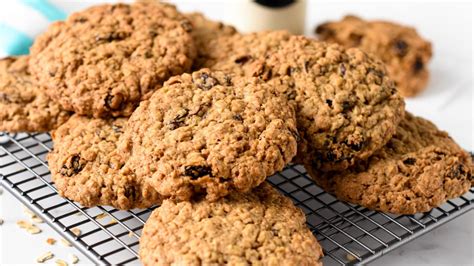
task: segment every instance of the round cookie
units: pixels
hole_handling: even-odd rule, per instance
[[[346,47],[357,47],[366,52],[374,54],[378,57],[386,64],[389,75],[396,83],[401,95],[407,97],[414,96],[424,90],[427,84],[429,77],[427,66],[432,55],[432,48],[431,43],[422,38],[413,28],[386,21],[366,21],[354,16],[346,16],[341,21],[324,23],[320,25],[316,28],[316,32],[321,40],[331,42],[335,42]]]
[[[159,194],[142,180],[132,174],[124,175],[119,172],[120,168],[124,166],[125,160],[116,150],[118,140],[122,134],[127,121],[125,118],[110,119],[108,120],[88,118],[83,116],[73,115],[68,121],[52,133],[54,148],[47,156],[52,178],[61,196],[68,198],[88,207],[99,205],[110,205],[119,209],[145,208],[161,202]]]
[[[40,132],[49,131],[64,123],[69,118],[70,113],[62,109],[59,104],[51,100],[40,87],[36,85],[30,75],[28,67],[28,62],[29,58],[26,56],[10,57],[0,59],[0,131],[15,132]]]
[[[393,83],[386,74],[383,64],[358,49],[345,49],[339,45],[320,42],[300,36],[293,36],[275,53],[268,60],[260,62],[254,69],[254,75],[263,80],[275,78],[277,83],[281,81],[289,85],[276,88],[291,88],[285,92],[289,100],[295,104],[298,130],[301,136],[298,148],[297,162],[303,162],[312,164],[324,171],[345,169],[359,160],[364,160],[385,144],[395,132],[397,125],[404,115],[404,100],[399,95]]]
[[[406,113],[405,117],[400,124],[395,135],[385,146],[366,161],[357,163],[353,168],[340,172],[321,173],[314,165],[305,165],[308,172],[318,185],[341,200],[360,205],[373,210],[399,214],[412,214],[420,212],[426,212],[442,204],[449,199],[457,197],[467,192],[470,188],[473,180],[472,171],[472,162],[469,154],[459,147],[446,132],[438,130],[432,123],[424,119]]]
[[[140,3],[130,4],[99,5],[71,15],[66,21],[53,23],[35,42],[31,50],[30,68],[33,75],[47,87],[47,93],[61,104],[64,109],[74,111],[79,114],[97,117],[120,116],[129,116],[141,100],[148,97],[151,92],[158,88],[171,76],[190,70],[196,52],[191,35],[192,25],[170,5],[158,3]]]
[[[322,265],[321,259],[323,255],[320,245],[305,224],[305,217],[301,210],[294,206],[290,200],[281,195],[269,185],[265,183],[247,194],[234,192],[216,202],[198,201],[174,203],[170,200],[165,200],[161,206],[155,210],[145,224],[140,241],[140,258],[144,265],[294,265]]]
[[[208,54],[201,57],[202,67],[206,67],[215,70],[220,70],[228,73],[232,73],[236,75],[249,76],[253,76],[253,65],[257,61],[264,60],[281,47],[281,45],[288,41],[291,35],[288,31],[264,31],[244,35],[240,34],[235,34],[231,36],[221,36],[217,39],[213,39],[208,45]]]
[[[143,101],[130,118],[120,147],[122,152],[130,157],[122,172],[133,172],[142,177],[162,195],[188,201],[193,195],[204,194],[211,201],[228,194],[232,190],[247,191],[263,182],[265,178],[282,169],[296,155],[297,133],[293,107],[270,85],[253,78],[232,77],[222,72],[211,72],[208,68],[192,73],[174,77],[167,81],[161,89],[155,92],[149,100]]]
[[[217,21],[213,21],[207,18],[201,13],[193,12],[195,13],[188,13],[183,15],[189,20],[193,27],[192,35],[197,51],[197,56],[195,60],[193,65],[193,69],[198,70],[202,68],[206,61],[209,54],[213,53],[216,48],[213,44],[213,40],[214,40],[220,37],[229,37],[238,33],[235,28]]]

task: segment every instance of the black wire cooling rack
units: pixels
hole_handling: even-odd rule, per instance
[[[85,208],[76,203],[60,197],[52,183],[45,158],[52,145],[51,137],[47,134],[28,134],[10,135],[0,132],[0,179],[2,186],[27,206],[96,264],[139,264],[137,253],[141,229],[153,209],[141,210],[121,211],[108,207]],[[364,208],[339,201],[319,188],[306,176],[306,172],[302,166],[294,165],[269,178],[269,182],[294,201],[306,214],[308,226],[323,246],[325,257],[323,261],[325,265],[346,264],[362,264],[372,261],[386,253],[472,209],[474,205],[474,188],[460,198],[452,200],[428,213],[406,216],[392,215],[371,211]],[[81,230],[81,235],[74,235],[74,227]]]

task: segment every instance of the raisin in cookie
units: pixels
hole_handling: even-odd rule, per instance
[[[235,28],[217,21],[213,21],[205,17],[203,14],[194,12],[196,13],[191,13],[185,14],[186,18],[190,21],[193,27],[192,37],[196,46],[197,52],[197,56],[193,65],[193,69],[197,70],[201,69],[205,63],[209,54],[214,53],[216,48],[213,41],[221,37],[229,37],[238,33]]]
[[[346,16],[343,20],[336,22],[330,22],[320,25],[316,28],[316,32],[319,36],[321,40],[338,43],[347,47],[357,47],[380,58],[387,66],[388,72],[390,76],[395,82],[402,96],[413,96],[419,93],[426,87],[429,76],[427,65],[432,55],[432,50],[431,43],[422,38],[413,28],[386,21],[366,21],[354,16]]]
[[[145,98],[171,76],[190,70],[195,53],[195,47],[190,33],[192,25],[170,5],[157,3],[135,3],[131,5],[121,4],[95,6],[73,14],[64,21],[52,24],[47,31],[37,38],[31,50],[30,68],[33,75],[47,87],[47,93],[67,110],[74,111],[79,114],[97,117],[120,116],[129,116],[141,100]]]
[[[472,162],[470,156],[456,144],[446,132],[438,130],[431,122],[407,113],[399,126],[395,135],[388,143],[365,162],[360,162],[350,169],[340,172],[321,173],[314,165],[306,165],[306,168],[314,180],[324,189],[342,200],[361,205],[370,209],[399,214],[412,214],[420,212],[426,212],[452,198],[458,197],[468,191],[471,186],[472,179],[471,172]]]
[[[290,86],[274,86],[282,89],[291,88],[285,92],[289,100],[295,104],[297,124],[301,139],[299,143],[297,161],[311,163],[323,171],[345,169],[359,160],[364,160],[385,144],[395,132],[397,125],[404,114],[404,100],[398,93],[393,83],[386,74],[385,69],[381,63],[358,49],[345,49],[339,45],[320,42],[300,36],[294,36],[268,59],[255,65],[254,75],[263,80],[282,82]]]
[[[38,132],[49,131],[64,123],[69,118],[70,113],[62,109],[58,103],[52,101],[39,86],[35,84],[29,73],[28,64],[29,57],[25,56],[18,57],[9,57],[0,59],[0,131],[15,132]]]
[[[235,34],[231,36],[221,36],[217,39],[213,39],[208,45],[208,54],[201,57],[202,62],[202,66],[215,70],[219,70],[238,75],[247,76],[251,76],[254,62],[260,60],[264,60],[281,47],[281,45],[287,42],[292,35],[286,31],[266,31],[242,35],[243,34]]]
[[[117,153],[116,145],[123,132],[127,120],[123,118],[111,119],[107,120],[90,118],[74,115],[64,124],[52,133],[54,148],[48,155],[48,162],[52,177],[60,195],[78,202],[84,206],[109,205],[119,209],[144,208],[160,203],[160,197],[156,191],[132,174],[123,175],[118,172],[125,162],[124,158]]]
[[[129,160],[122,171],[135,173],[146,180],[163,196],[186,200],[197,194],[205,194],[209,200],[214,200],[227,194],[232,190],[247,191],[263,182],[265,178],[280,170],[291,161],[296,152],[297,144],[297,133],[293,107],[271,86],[254,78],[233,77],[223,73],[205,69],[192,73],[174,77],[167,81],[161,89],[155,92],[149,100],[143,101],[130,118],[120,147],[123,154],[129,154]]]
[[[320,245],[305,224],[305,217],[301,210],[294,206],[290,200],[281,195],[269,185],[265,183],[249,193],[240,193],[234,192],[216,202],[198,201],[176,203],[170,200],[165,200],[159,208],[155,210],[145,224],[140,242],[140,257],[144,265],[296,265],[322,265],[321,259],[323,255]]]

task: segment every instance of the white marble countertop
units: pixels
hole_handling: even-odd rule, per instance
[[[469,150],[474,150],[473,141],[473,120],[472,49],[472,4],[469,0],[460,3],[419,1],[372,1],[372,3],[358,1],[308,0],[307,32],[310,36],[315,25],[325,20],[341,18],[344,14],[351,13],[368,18],[384,18],[394,20],[415,26],[421,34],[432,41],[434,46],[434,57],[430,66],[432,76],[427,90],[418,97],[407,100],[407,110],[431,120],[441,128],[449,132],[454,139],[463,147]],[[473,230],[474,213],[470,212],[385,255],[371,264],[376,265],[472,265],[474,261]],[[0,198],[0,218],[4,220],[4,224],[0,226],[0,265],[31,265],[39,255],[47,251],[52,251],[59,258],[67,259],[69,253],[77,254],[82,265],[91,264],[79,251],[59,245],[47,246],[44,241],[47,237],[60,238],[54,231],[45,224],[40,225],[43,233],[36,235],[29,235],[16,226],[15,222],[20,219],[26,219],[20,203],[5,191]],[[188,0],[177,0],[179,6],[183,11],[199,10],[216,19],[225,19],[227,12],[231,12],[223,1],[215,0],[202,0],[198,1]],[[56,2],[65,9],[69,11],[97,2],[89,0],[79,3],[66,0]]]

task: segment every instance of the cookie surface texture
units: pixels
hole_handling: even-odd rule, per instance
[[[147,98],[151,92],[157,89],[171,76],[190,70],[196,52],[191,36],[192,26],[172,5],[140,2],[131,5],[121,4],[95,6],[71,15],[63,22],[53,23],[35,42],[31,50],[30,66],[32,73],[47,89],[47,93],[67,110],[74,111],[78,114],[97,117],[122,116],[129,116],[141,100]]]
[[[175,203],[170,200],[165,200],[160,208],[155,210],[146,223],[140,241],[140,257],[144,265],[295,265],[321,265],[322,249],[311,232],[306,226],[304,215],[301,210],[295,207],[289,199],[281,195],[269,185],[265,183],[249,193],[233,193],[215,202],[185,202]]]
[[[457,197],[468,191],[472,184],[472,161],[470,155],[458,146],[446,132],[438,130],[431,122],[407,113],[400,124],[396,134],[381,150],[377,152],[366,162],[359,163],[352,168],[341,172],[322,173],[311,165],[305,165],[312,178],[325,190],[341,200],[361,205],[369,209],[399,214],[412,214],[420,212],[426,212],[442,204],[449,199]]]
[[[193,27],[192,35],[196,48],[197,52],[197,56],[193,65],[193,69],[198,70],[202,68],[205,64],[210,54],[215,53],[214,49],[221,49],[216,47],[214,43],[216,39],[221,38],[225,38],[230,37],[237,34],[237,30],[231,26],[218,21],[214,21],[206,17],[201,13],[194,12],[185,14],[185,17],[189,20]]]
[[[103,120],[74,115],[64,124],[52,133],[54,148],[48,155],[49,166],[53,180],[61,196],[68,198],[88,207],[99,205],[109,205],[119,209],[145,208],[161,202],[158,193],[132,174],[122,175],[119,170],[125,164],[125,159],[116,151],[117,143],[126,125],[126,119],[122,118]]]
[[[36,85],[30,75],[28,67],[28,62],[29,58],[26,56],[11,57],[0,59],[0,131],[15,132],[43,132],[52,130],[67,121],[70,116],[70,113],[62,109],[59,104],[52,101],[40,87]]]
[[[374,54],[386,64],[389,75],[395,82],[402,96],[415,96],[425,89],[429,79],[428,63],[432,56],[432,47],[431,43],[420,36],[414,28],[386,21],[366,21],[360,18],[353,16],[347,16],[340,21],[324,23],[317,27],[316,32],[322,41],[335,42],[347,47],[357,47],[366,52]]]
[[[395,132],[396,128],[404,113],[404,100],[398,93],[393,83],[388,77],[382,63],[358,49],[346,49],[339,45],[320,42],[300,36],[294,36],[265,62],[255,69],[254,75],[263,80],[270,80],[276,78],[289,85],[280,88],[291,88],[286,92],[281,92],[287,95],[289,101],[295,103],[296,109],[297,124],[301,139],[299,143],[297,161],[302,162],[310,162],[324,171],[340,169],[345,169],[359,160],[364,160],[385,144]]]
[[[159,90],[155,92],[149,100],[142,102],[130,119],[121,146],[122,154],[130,154],[129,159],[123,171],[133,171],[145,179],[164,196],[187,200],[194,195],[206,194],[208,199],[216,199],[227,194],[232,190],[247,191],[263,182],[265,178],[280,170],[291,161],[296,152],[296,143],[297,133],[293,108],[282,95],[278,94],[274,87],[255,78],[233,77],[222,72],[211,72],[208,68],[194,73],[173,77]]]

